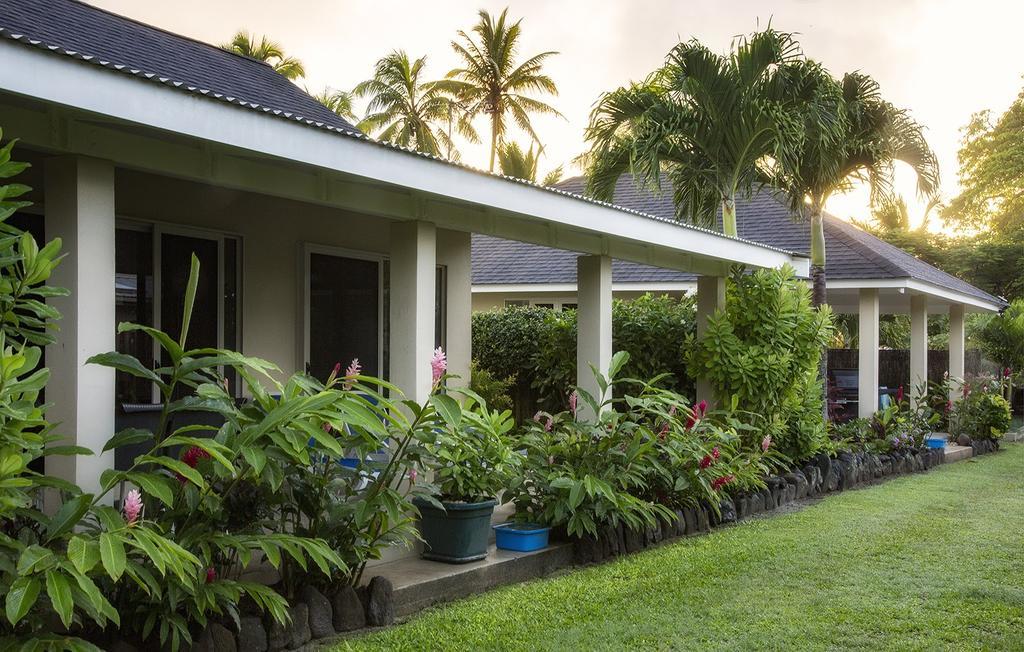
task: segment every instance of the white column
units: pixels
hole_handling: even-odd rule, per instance
[[[878,408],[879,308],[878,290],[873,288],[862,288],[859,292],[859,338],[858,417],[871,417]]]
[[[960,397],[961,389],[959,381],[963,379],[965,375],[965,309],[963,304],[951,304],[949,308],[949,357],[948,370],[951,379],[956,379],[950,385],[950,399],[955,400]]]
[[[431,357],[434,346],[435,311],[436,229],[432,223],[411,221],[394,223],[391,228],[390,259],[390,381],[403,391],[407,399],[422,402],[429,396],[431,388]]]
[[[910,397],[912,407],[916,407],[918,402],[918,389],[925,386],[928,377],[927,373],[928,343],[928,307],[926,295],[912,295],[910,299],[911,311],[910,354],[910,386],[905,389],[905,394]]]
[[[115,211],[114,168],[111,162],[81,157],[47,158],[44,181],[45,227],[47,239],[61,238],[66,256],[50,278],[47,284],[67,288],[71,295],[48,300],[62,313],[56,343],[46,349],[46,362],[52,373],[45,397],[53,406],[47,414],[50,421],[58,424],[56,432],[65,436],[66,443],[84,446],[94,451],[94,456],[48,457],[46,463],[47,472],[80,485],[85,492],[98,491],[101,472],[113,467],[113,452],[100,454],[104,444],[114,434],[115,398],[115,373],[113,369],[84,363],[91,355],[115,350]]]
[[[590,394],[600,403],[603,399],[590,366],[594,367],[602,374],[607,373],[612,354],[612,283],[611,260],[608,256],[580,256],[577,260],[578,285],[577,332],[577,385]],[[581,410],[587,409],[581,402]]]
[[[725,308],[726,286],[726,277],[712,276],[699,276],[697,282],[697,304],[696,319],[697,337],[701,339],[706,331],[709,317],[719,310]],[[699,376],[696,380],[696,402],[707,401],[711,406],[716,402],[709,382]]]
[[[471,234],[457,231],[439,230],[437,234],[437,248],[438,264],[445,266],[445,335],[444,339],[447,356],[449,373],[460,376],[449,384],[454,387],[468,387],[470,382],[472,294],[471,269]]]

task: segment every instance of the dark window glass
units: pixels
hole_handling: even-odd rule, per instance
[[[223,348],[230,350],[239,350],[238,334],[240,330],[238,305],[239,293],[238,272],[239,268],[237,239],[232,238],[224,238],[224,287],[223,291],[224,311],[223,338]],[[224,370],[224,375],[228,382],[231,393],[235,396],[239,395],[237,384],[237,375],[233,369],[228,368]]]
[[[551,309],[555,308],[553,303],[537,303],[536,302],[535,307],[542,308]]]
[[[309,301],[309,351],[308,372],[323,381],[337,362],[346,367],[352,359],[359,358],[365,375],[379,375],[379,262],[313,253],[310,258]]]
[[[435,322],[434,326],[435,340],[434,344],[435,348],[440,347],[447,350],[446,339],[445,305],[447,272],[445,267],[439,266],[436,271],[435,286]]]
[[[524,306],[529,306],[529,300],[504,300],[505,307]]]
[[[115,297],[116,323],[131,322],[146,325],[153,325],[153,270],[152,233],[148,231],[124,229],[117,229],[115,235]],[[116,372],[116,395],[118,402],[131,404],[150,403],[153,399],[151,382],[121,372]],[[145,333],[135,331],[116,334],[116,348],[118,352],[134,356],[144,365],[151,366],[154,360],[154,352],[152,341]]]
[[[576,310],[578,306],[577,305],[576,303],[566,303],[562,304],[562,311],[571,310]]]
[[[161,329],[176,341],[180,338],[182,328],[183,308],[191,264],[191,257],[194,253],[200,262],[200,273],[185,345],[186,349],[218,346],[218,318],[220,297],[218,271],[218,241],[175,234],[163,234],[161,246]]]

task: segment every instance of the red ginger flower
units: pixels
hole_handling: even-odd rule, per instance
[[[209,567],[206,572],[206,583],[212,583],[216,579],[217,575],[216,571],[213,567]]]
[[[709,455],[705,455],[703,459],[700,461],[699,465],[701,469],[706,469],[713,464],[713,458]]]
[[[195,468],[201,459],[211,458],[210,454],[204,450],[196,446],[192,446],[183,453],[181,459],[185,464],[191,468]],[[183,483],[187,480],[182,474],[176,472],[176,478]]]
[[[716,478],[713,482],[712,485],[713,490],[717,490],[724,485],[730,482],[734,479],[734,475],[727,475]]]
[[[714,447],[712,452],[712,456],[715,460],[719,459],[720,455],[720,451],[718,447],[716,447],[718,446]]]
[[[896,403],[902,403],[904,398],[904,389],[903,385],[900,385],[897,390],[896,399]]]

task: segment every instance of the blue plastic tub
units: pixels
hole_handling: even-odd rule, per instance
[[[934,449],[939,449],[944,448],[947,442],[945,438],[937,437],[927,437],[925,441],[927,448]]]
[[[496,545],[498,549],[522,552],[531,552],[547,547],[550,529],[536,524],[523,524],[510,522],[492,526],[496,535]]]

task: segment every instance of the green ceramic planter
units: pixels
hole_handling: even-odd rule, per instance
[[[497,500],[491,500],[474,503],[442,503],[445,507],[445,512],[424,501],[416,498],[414,502],[420,512],[421,516],[419,525],[425,546],[422,558],[450,563],[464,563],[484,559],[487,555],[491,518]]]

